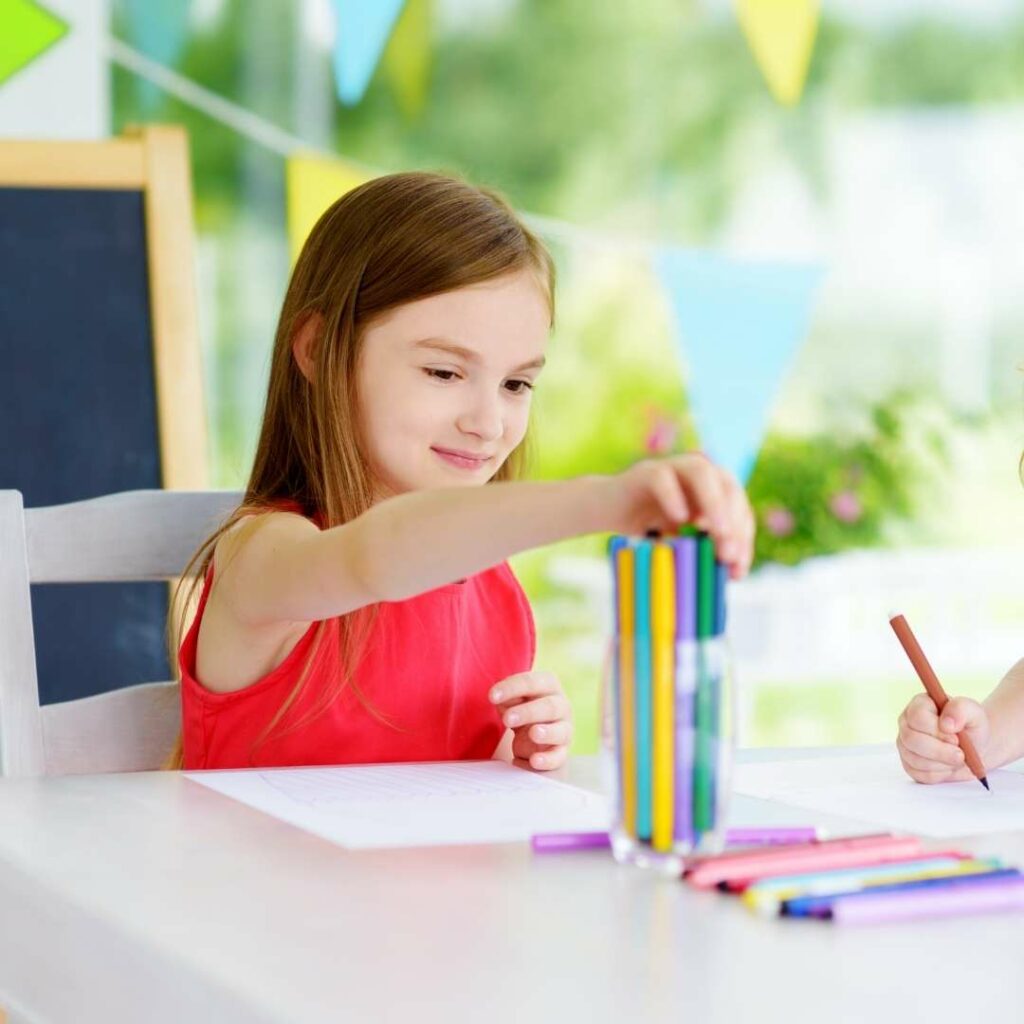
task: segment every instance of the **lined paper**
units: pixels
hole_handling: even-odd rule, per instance
[[[607,829],[611,815],[606,797],[499,761],[491,761],[191,772],[184,777],[279,819],[351,849],[506,842],[525,840],[535,833]]]

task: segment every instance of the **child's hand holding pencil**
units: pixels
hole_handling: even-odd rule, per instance
[[[957,734],[965,731],[982,758],[989,739],[989,722],[984,706],[969,698],[959,697],[950,699],[940,716],[936,705],[928,695],[922,693],[913,698],[900,716],[897,747],[904,768],[910,777],[921,783],[934,783],[970,780],[974,777],[958,744]]]

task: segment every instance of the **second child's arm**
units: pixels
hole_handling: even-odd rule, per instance
[[[489,568],[517,553],[573,536],[598,532],[642,533],[648,528],[671,531],[690,520],[711,532],[720,558],[739,576],[750,566],[754,522],[744,492],[733,479],[700,456],[691,455],[639,463],[617,476],[592,476],[552,482],[506,482],[474,487],[412,491],[381,502],[351,522],[322,532],[298,516],[280,514],[246,534],[245,525],[221,541],[217,554],[222,595],[236,621],[249,627],[282,622],[310,622],[341,615],[377,601],[399,601]]]

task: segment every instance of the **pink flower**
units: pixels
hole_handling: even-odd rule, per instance
[[[842,491],[830,498],[829,506],[834,516],[843,523],[855,523],[861,518],[863,511],[859,498],[852,491]]]
[[[645,452],[654,455],[670,453],[675,445],[678,432],[678,425],[672,420],[662,414],[657,409],[651,408],[648,413],[649,427],[644,444]]]
[[[763,521],[767,530],[776,537],[785,537],[791,534],[795,527],[795,519],[792,513],[786,508],[779,506],[772,506],[764,510]]]

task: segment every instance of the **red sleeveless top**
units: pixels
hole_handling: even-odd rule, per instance
[[[324,711],[307,721],[325,690],[339,676],[339,619],[327,620],[308,675],[297,698],[266,739],[260,738],[298,681],[314,641],[318,623],[313,623],[281,663],[261,679],[235,692],[220,693],[207,690],[196,677],[197,636],[212,582],[212,571],[207,575],[196,615],[179,649],[185,770],[491,758],[505,729],[487,695],[496,682],[532,667],[536,647],[534,622],[527,598],[507,562],[468,578],[400,602],[383,602],[354,675],[360,691],[378,718],[348,686]]]

